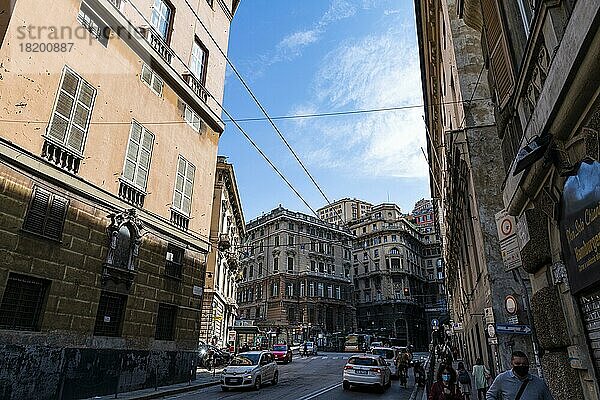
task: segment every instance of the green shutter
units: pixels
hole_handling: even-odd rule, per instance
[[[144,129],[143,136],[141,143],[139,155],[138,166],[136,178],[136,182],[137,186],[144,190],[146,189],[147,185],[147,181],[150,165],[154,139],[154,135],[148,130]]]

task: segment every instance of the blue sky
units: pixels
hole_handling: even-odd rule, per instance
[[[392,107],[422,104],[419,64],[413,4],[408,0],[313,0],[297,1],[243,0],[240,5],[231,28],[229,57],[271,116]],[[404,211],[410,211],[417,200],[429,196],[427,165],[420,149],[425,145],[423,109],[414,109],[346,116],[280,121],[276,123],[331,201],[344,197],[356,197],[376,204],[390,200],[400,205]],[[220,139],[219,154],[227,156],[234,165],[245,216],[249,220],[282,204],[285,208],[312,213],[241,135],[231,122]],[[243,122],[243,127],[315,210],[327,204],[268,122]],[[235,118],[262,117],[260,111],[233,74],[227,71],[224,105]]]

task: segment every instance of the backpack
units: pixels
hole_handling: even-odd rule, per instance
[[[469,384],[471,380],[470,379],[468,372],[465,370],[461,370],[458,375],[458,379],[459,383],[464,384]]]

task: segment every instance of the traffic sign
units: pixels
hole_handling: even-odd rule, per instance
[[[527,335],[532,333],[532,329],[529,325],[515,324],[496,324],[496,333],[501,334],[518,334]]]
[[[517,313],[518,309],[518,305],[517,301],[515,297],[511,295],[507,295],[505,299],[505,308],[508,314],[510,315],[514,315]]]
[[[434,327],[439,325],[439,321],[438,320],[434,318],[434,319],[431,320],[431,325]]]

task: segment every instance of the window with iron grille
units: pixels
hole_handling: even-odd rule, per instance
[[[48,289],[50,285],[50,281],[45,280],[23,275],[11,273],[9,276],[0,307],[0,329],[24,330],[35,331],[39,329],[45,301]]]
[[[184,254],[184,249],[181,248],[172,244],[168,244],[167,249],[166,258],[165,273],[166,275],[174,278],[181,279],[182,275],[183,262]]]
[[[25,231],[55,240],[61,240],[66,213],[68,209],[69,201],[62,197],[40,188],[36,186],[33,191],[29,206],[22,228]]]
[[[174,335],[176,322],[177,312],[177,306],[165,304],[160,303],[158,309],[157,320],[155,338],[158,340],[167,340],[171,341],[174,340]]]
[[[116,337],[121,335],[122,327],[127,299],[127,296],[115,293],[102,291],[98,306],[94,331],[94,335],[99,336],[111,336]]]

